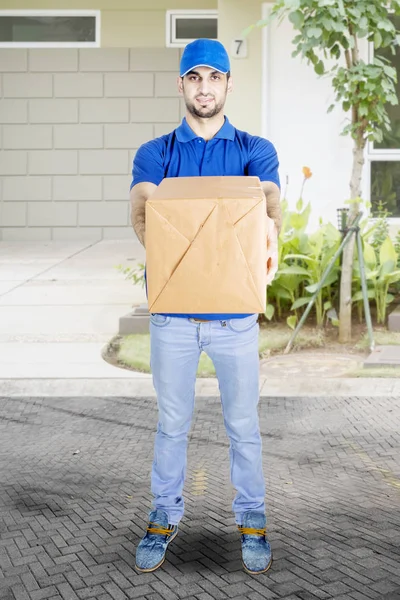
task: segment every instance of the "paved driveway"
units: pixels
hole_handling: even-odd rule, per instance
[[[260,410],[268,501],[269,534],[275,558],[271,572],[258,577],[247,575],[241,568],[239,539],[231,510],[233,492],[229,483],[228,447],[218,399],[205,397],[198,401],[190,443],[185,515],[177,538],[171,545],[165,565],[154,574],[137,574],[133,568],[135,547],[142,534],[150,504],[149,479],[156,412],[154,399],[42,398],[0,399],[0,600],[78,599],[115,600],[130,598],[153,600],[271,599],[400,600],[400,463],[399,400],[395,398],[342,398],[262,398]]]

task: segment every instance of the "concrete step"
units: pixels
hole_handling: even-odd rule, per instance
[[[400,305],[399,305],[389,314],[388,321],[388,327],[389,331],[400,331]]]
[[[373,352],[369,356],[364,363],[364,368],[391,367],[400,367],[400,345],[383,345],[381,346],[377,346]]]

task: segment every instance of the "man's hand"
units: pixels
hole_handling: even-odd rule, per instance
[[[278,269],[278,234],[277,229],[274,222],[270,217],[266,216],[267,228],[267,261],[266,265],[267,273],[267,285],[271,284],[275,276]]]
[[[141,244],[145,247],[145,204],[148,198],[153,194],[157,187],[156,185],[150,182],[141,182],[132,187],[130,194],[131,204],[131,221],[135,232]]]

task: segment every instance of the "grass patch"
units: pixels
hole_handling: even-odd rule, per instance
[[[293,332],[286,327],[282,328],[271,326],[265,328],[261,328],[259,338],[259,351],[260,357],[266,357],[270,355],[284,350]],[[293,349],[297,350],[323,347],[326,342],[326,335],[323,330],[305,327],[298,334],[293,345]]]
[[[116,351],[117,349],[116,358],[119,363],[138,371],[146,373],[150,373],[150,334],[137,334],[121,337],[117,344]]]
[[[113,360],[118,364],[133,370],[145,373],[150,373],[150,334],[137,334],[113,338],[109,345],[104,358]],[[292,332],[286,328],[271,327],[260,329],[259,342],[259,352],[260,358],[265,358],[279,352],[284,350],[290,338]],[[325,335],[322,330],[312,329],[305,329],[297,336],[294,346],[294,350],[323,347],[325,343]],[[203,352],[200,357],[197,375],[199,377],[215,377],[215,368],[210,358]]]
[[[400,345],[400,332],[394,332],[381,329],[383,330],[374,330],[374,340],[376,346],[387,345]],[[368,335],[369,334],[365,333],[354,348],[362,350],[369,348],[369,340]]]
[[[112,344],[113,348],[116,352],[116,359],[118,363],[134,370],[146,373],[150,373],[150,334],[136,334],[122,337],[118,339],[114,339]],[[210,377],[215,376],[215,371],[214,366],[210,358],[204,353],[202,353],[199,361],[199,365],[197,375],[200,377]]]

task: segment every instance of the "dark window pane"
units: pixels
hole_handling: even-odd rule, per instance
[[[218,22],[217,17],[213,18],[176,18],[176,39],[187,39],[206,38],[217,39],[218,35],[217,26]]]
[[[376,215],[379,202],[383,203],[385,208],[389,211],[391,217],[400,217],[400,162],[394,161],[372,161],[371,166],[371,207],[373,216]]]
[[[27,17],[15,16],[0,16],[0,42],[95,42],[95,16],[90,16],[75,17],[67,16],[31,16]]]
[[[386,108],[390,118],[391,124],[391,131],[383,133],[383,139],[381,143],[374,143],[374,147],[380,149],[400,149],[400,106],[394,106],[388,105]],[[392,54],[391,48],[381,48],[375,51],[375,55],[378,57],[382,56],[390,60],[393,66],[395,67],[398,74],[400,73],[400,51],[399,46],[395,46],[395,55]],[[397,30],[400,30],[400,16],[393,16],[392,19]],[[400,99],[400,80],[395,85],[398,98]]]

